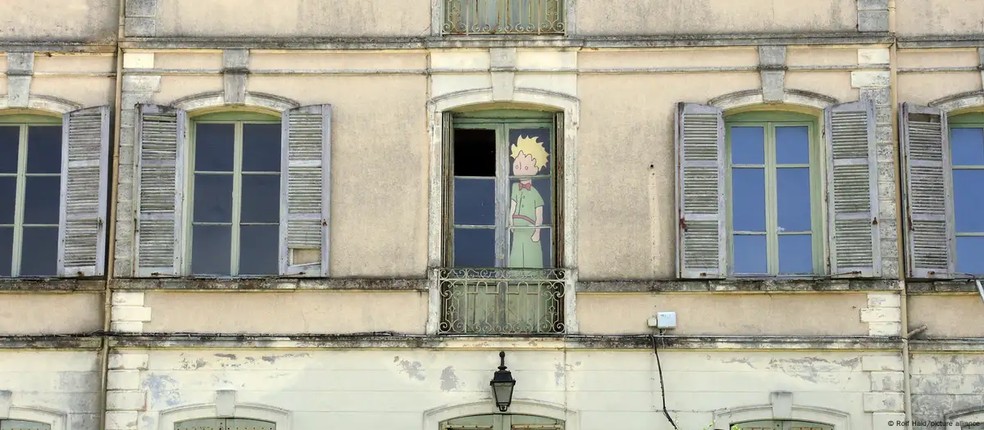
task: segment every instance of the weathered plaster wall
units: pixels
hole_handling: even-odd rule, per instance
[[[3,350],[0,354],[0,404],[10,407],[11,415],[40,410],[51,411],[55,414],[42,414],[33,416],[49,418],[68,427],[53,426],[51,429],[98,430],[100,408],[99,392],[100,378],[98,351],[37,351],[23,350],[19,351]],[[9,391],[9,397],[5,396],[3,391]]]
[[[910,330],[926,324],[927,329],[922,336],[933,338],[968,338],[973,337],[984,338],[984,304],[979,294],[960,294],[956,295],[913,295],[908,297],[908,307],[910,314],[908,321]]]
[[[900,35],[966,35],[979,34],[984,28],[984,4],[974,0],[896,0],[897,28]]]
[[[705,0],[686,2],[671,0],[630,0],[618,2],[617,6],[605,1],[582,1],[577,2],[577,30],[579,34],[594,35],[626,35],[776,32],[812,32],[855,31],[857,26],[857,8],[854,0],[829,0],[813,2],[790,2],[782,0],[763,0],[736,2],[727,0]]]
[[[911,367],[912,377],[911,382],[913,418],[917,420],[943,420],[945,414],[972,408],[980,408],[984,403],[984,355],[977,353],[973,354],[913,353]]]
[[[30,292],[18,293],[0,293],[0,335],[68,334],[93,332],[102,329],[102,315],[103,301],[101,293],[34,293]]]
[[[0,40],[27,42],[81,41],[94,42],[111,42],[117,36],[119,0],[4,0],[0,14]],[[57,19],[52,19],[53,11],[57,11]]]
[[[860,309],[867,307],[867,294],[647,294],[643,293],[591,294],[580,293],[577,298],[578,323],[582,334],[644,334],[652,332],[646,321],[657,312],[672,311],[677,313],[677,328],[668,332],[677,335],[831,335],[837,336],[868,335],[869,327],[860,320]]]
[[[150,308],[150,319],[142,325],[145,332],[187,332],[277,334],[320,333],[333,334],[379,332],[387,331],[410,334],[423,334],[426,322],[427,296],[425,292],[305,291],[290,292],[146,292],[143,306]]]
[[[368,2],[361,0],[347,0],[327,2],[312,0],[283,0],[273,3],[260,0],[216,0],[205,2],[194,0],[170,0],[157,2],[156,21],[156,36],[177,36],[204,37],[226,35],[274,37],[301,36],[422,36],[430,33],[430,0],[387,0]]]
[[[938,99],[970,91],[978,91],[982,89],[982,74],[975,69],[980,65],[980,58],[976,49],[908,49],[899,51],[899,62],[898,93],[900,102],[909,102],[925,105]]]

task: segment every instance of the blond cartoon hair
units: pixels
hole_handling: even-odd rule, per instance
[[[535,166],[538,170],[543,168],[547,164],[549,155],[542,142],[538,142],[538,137],[534,136],[521,136],[517,139],[517,143],[511,146],[511,157],[514,158],[518,157],[520,152],[522,152],[533,157]]]

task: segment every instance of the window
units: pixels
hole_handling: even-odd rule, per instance
[[[182,421],[175,423],[175,430],[276,430],[276,425],[274,422],[243,418],[206,418],[204,419],[198,419]]]
[[[955,264],[957,273],[980,275],[984,274],[984,185],[984,129],[984,114],[972,114],[953,117],[950,121],[950,153],[953,195],[953,211],[955,239]]]
[[[58,231],[59,227],[62,159],[62,129],[60,119],[40,117],[0,117],[0,192],[0,276],[54,276],[57,272]]]
[[[442,0],[444,5],[444,15],[443,34],[565,34],[565,9],[564,0]]]
[[[528,415],[498,414],[494,415],[482,415],[465,417],[452,419],[441,423],[440,430],[523,430],[527,429],[548,430],[564,430],[564,421],[545,417]]]
[[[772,421],[762,421],[738,423],[734,424],[739,430],[833,430],[834,426],[814,422],[796,421],[770,420]]]
[[[820,156],[818,152],[816,119],[810,116],[790,113],[746,113],[726,118],[727,135],[729,232],[730,246],[730,272],[735,275],[809,275],[822,272],[823,265]]]
[[[281,168],[281,124],[278,118],[254,114],[219,114],[195,119],[193,129],[190,185],[192,189],[190,253],[190,273],[198,275],[223,275],[227,276],[276,275],[279,270],[279,259]]]
[[[0,420],[0,430],[50,430],[52,425],[38,422],[17,420],[16,420]]]

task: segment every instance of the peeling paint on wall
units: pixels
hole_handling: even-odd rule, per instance
[[[175,379],[167,375],[149,374],[143,383],[143,387],[147,390],[151,398],[154,403],[163,403],[169,407],[175,406],[181,403],[180,396],[178,390],[178,384]]]
[[[454,390],[460,388],[461,382],[457,377],[452,366],[448,366],[443,369],[441,377],[441,389],[446,392]]]
[[[399,356],[394,356],[394,362],[398,363],[402,373],[406,373],[411,379],[416,379],[421,381],[425,380],[425,376],[422,368],[422,364],[418,361],[412,362],[408,360],[400,360]]]

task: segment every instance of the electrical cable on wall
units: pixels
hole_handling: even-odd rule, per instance
[[[656,358],[658,372],[660,383],[661,394],[662,404],[662,409],[665,416],[674,429],[679,429],[667,411],[666,400],[663,376],[661,366],[655,335],[650,334],[651,342],[652,340],[653,351]]]

